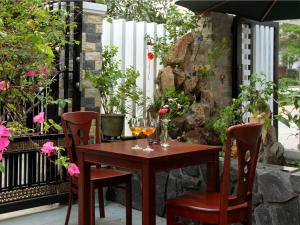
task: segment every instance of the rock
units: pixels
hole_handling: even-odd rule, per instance
[[[265,163],[279,165],[284,165],[285,163],[284,152],[284,148],[282,144],[278,142],[273,143],[273,144],[266,146],[263,147],[263,162]]]
[[[176,67],[173,71],[175,78],[175,86],[177,89],[181,89],[184,83],[185,79],[185,76],[186,78],[184,71],[180,70],[182,69],[176,69]]]
[[[190,176],[186,174],[184,174],[182,178],[182,185],[185,192],[188,191],[195,191],[199,190],[199,189],[201,185],[201,179],[199,178]]]
[[[206,105],[209,106],[210,109],[213,109],[216,105],[215,99],[214,98],[214,94],[212,90],[202,90],[201,93],[201,103]]]
[[[300,172],[295,172],[297,173],[292,173],[290,176],[290,182],[295,193],[296,192],[298,194],[300,194]]]
[[[279,205],[275,205],[270,206],[270,211],[269,211],[271,215],[273,223],[277,225],[299,225],[300,221],[299,214],[299,202],[298,198],[295,198],[291,200],[283,203]]]
[[[288,201],[297,196],[297,194],[293,192],[292,186],[291,185],[289,181],[289,176],[287,176],[288,173],[281,172],[271,170],[273,171],[263,173],[259,176],[258,177],[258,183],[259,191],[263,196],[265,202],[272,203],[280,203]]]
[[[200,173],[199,171],[199,167],[197,166],[189,166],[191,167],[187,167],[182,169],[183,173],[184,173],[190,176],[194,177],[198,177]]]
[[[189,46],[194,40],[192,32],[190,32],[188,33],[176,41],[175,43],[166,54],[164,58],[165,63],[168,65],[177,65],[183,63]]]
[[[203,144],[207,144],[207,133],[201,129],[197,128],[198,129],[191,130],[186,132],[186,134],[187,142],[192,143]]]
[[[164,215],[165,211],[165,205],[166,197],[165,188],[167,184],[169,176],[169,173],[167,172],[161,172],[156,175],[156,211],[157,215],[162,216]]]
[[[173,119],[172,119],[169,130],[169,134],[172,139],[176,139],[176,138],[181,136],[183,133],[183,132],[185,129],[184,124],[185,126],[185,120],[186,120],[185,116],[179,116],[181,117],[177,117]]]
[[[160,92],[166,91],[165,90],[170,88],[175,87],[175,80],[173,70],[171,66],[168,66],[160,70],[158,74],[158,78],[157,79],[160,85]]]
[[[284,156],[284,149],[283,145],[276,140],[276,131],[275,129],[271,124],[268,128],[263,130],[262,138],[263,146],[263,147],[260,152],[259,161],[262,162],[270,164],[280,165],[284,165],[286,164]]]
[[[184,85],[184,93],[187,94],[192,93],[194,92],[196,87],[197,87],[198,80],[199,80],[198,76],[191,76],[185,80]]]
[[[262,204],[255,208],[254,213],[255,225],[275,225],[270,214],[269,209],[267,205]]]

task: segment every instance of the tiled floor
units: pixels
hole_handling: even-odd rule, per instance
[[[42,207],[38,209],[36,208],[26,212],[16,212],[8,214],[4,214],[0,215],[0,225],[63,225],[64,223],[66,212],[66,206],[61,206],[53,205],[55,206]],[[125,208],[121,205],[114,203],[110,202],[105,206],[106,218],[99,219],[99,211],[96,207],[96,225],[125,225]],[[78,210],[77,205],[73,205],[69,225],[78,225],[78,219],[77,212]],[[142,225],[141,218],[141,212],[133,209],[133,225]],[[165,218],[157,217],[156,222],[157,225],[166,225]],[[28,215],[23,215],[26,213]]]

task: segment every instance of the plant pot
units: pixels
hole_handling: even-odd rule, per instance
[[[125,115],[119,114],[101,114],[101,127],[102,135],[105,136],[116,137],[121,136],[121,135],[123,131]]]

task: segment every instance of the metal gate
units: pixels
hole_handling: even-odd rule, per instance
[[[67,198],[68,184],[66,172],[63,168],[54,164],[32,144],[32,140],[40,144],[44,143],[47,140],[53,140],[57,145],[64,146],[63,134],[53,134],[47,135],[37,135],[29,137],[16,137],[11,143],[8,150],[3,154],[3,162],[6,169],[4,173],[0,173],[0,214],[13,211],[59,202],[66,202]],[[75,99],[70,106],[66,106],[63,110],[64,112],[70,110],[75,111],[80,109],[80,99],[81,94],[79,90],[80,70],[80,62],[81,44],[72,44],[66,44],[61,53],[56,55],[56,63],[58,73],[57,78],[51,87],[51,94],[54,99],[61,98],[70,99]],[[68,0],[64,1],[53,1],[49,2],[49,10],[58,9],[65,9],[70,15],[67,22],[77,22],[76,28],[67,29],[65,35],[67,41],[77,40],[81,43],[82,29],[82,0]],[[57,106],[48,106],[44,109],[47,117],[59,122],[61,113]],[[27,115],[28,119],[26,126],[33,127],[32,120],[33,115]],[[39,106],[34,113],[38,114]],[[55,160],[55,157],[50,160]]]
[[[278,81],[278,56],[279,34],[279,28],[278,23],[272,22],[259,22],[239,17],[235,17],[233,25],[233,73],[232,88],[233,98],[236,98],[240,92],[240,84],[249,84],[249,77],[252,72],[258,74],[262,73],[266,75],[266,80],[274,82],[277,87]],[[270,100],[269,104],[271,108],[273,115],[278,115],[278,106],[276,102],[272,100]],[[274,120],[273,124],[277,130],[278,122]],[[276,92],[273,99],[277,100]],[[256,88],[260,88],[258,83]]]

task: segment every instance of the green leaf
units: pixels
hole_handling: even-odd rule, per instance
[[[289,120],[284,117],[280,115],[278,116],[278,120],[288,127],[290,128],[290,124]]]
[[[3,164],[1,162],[0,164],[0,173],[5,171],[5,168]]]

